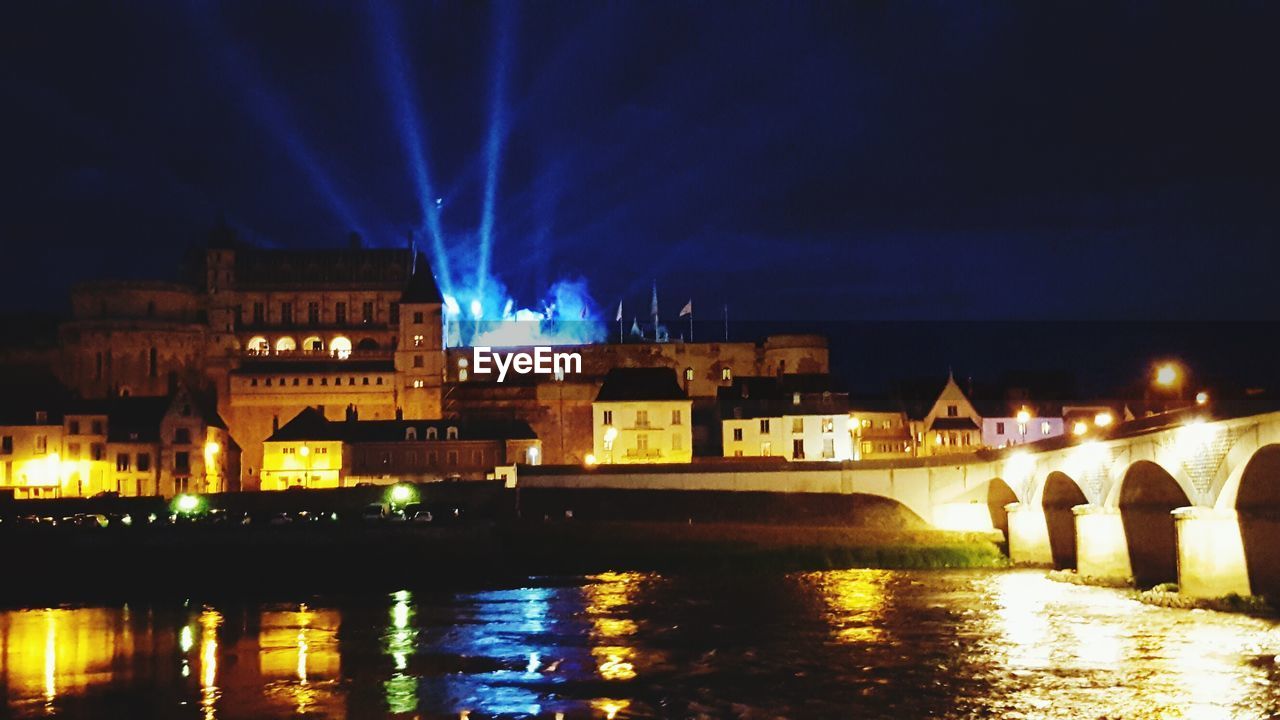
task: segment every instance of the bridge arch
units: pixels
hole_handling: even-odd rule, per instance
[[[1140,587],[1148,587],[1162,583],[1178,581],[1176,528],[1172,511],[1192,504],[1187,493],[1177,479],[1161,465],[1149,460],[1139,460],[1129,466],[1121,480],[1118,495],[1118,504],[1134,581]]]
[[[1267,444],[1258,449],[1244,465],[1235,492],[1235,503],[1251,591],[1256,595],[1264,595],[1270,598],[1280,598],[1280,444]]]
[[[1060,569],[1074,569],[1076,565],[1076,531],[1074,514],[1072,508],[1088,502],[1084,492],[1076,481],[1061,471],[1054,471],[1049,473],[1044,482],[1041,494],[1041,501],[1049,539],[1049,543],[1054,567]]]

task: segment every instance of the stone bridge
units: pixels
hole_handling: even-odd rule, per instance
[[[1205,407],[1154,416],[1119,426],[1105,438],[1058,438],[1015,449],[983,452],[976,455],[843,463],[741,463],[581,468],[572,466],[521,469],[521,486],[841,493],[873,494],[897,500],[939,528],[959,530],[998,530],[1006,534],[1012,561],[1076,569],[1080,574],[1106,581],[1133,581],[1143,587],[1175,581],[1183,592],[1197,597],[1258,594],[1280,597],[1280,411],[1224,418]]]

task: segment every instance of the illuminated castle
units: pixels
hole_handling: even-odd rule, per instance
[[[93,282],[74,288],[71,319],[61,324],[56,356],[50,359],[64,385],[81,398],[171,395],[182,387],[210,397],[242,453],[239,488],[256,490],[261,485],[264,441],[308,407],[337,422],[352,410],[365,420],[424,420],[461,417],[477,421],[520,421],[528,424],[542,442],[542,463],[578,463],[592,452],[592,404],[608,371],[616,367],[665,367],[673,370],[693,403],[693,450],[719,444],[715,415],[715,394],[738,376],[828,372],[826,340],[812,336],[778,336],[761,343],[629,343],[573,346],[582,356],[584,372],[567,377],[521,376],[500,384],[467,372],[470,348],[445,348],[445,303],[425,258],[409,249],[266,250],[244,246],[223,230],[202,254],[201,271],[186,284],[157,282]],[[173,494],[174,488],[161,486],[160,494]]]

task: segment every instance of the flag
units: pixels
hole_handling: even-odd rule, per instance
[[[633,324],[631,328],[631,334],[638,337],[642,336],[642,332],[638,323],[638,319],[633,318]]]
[[[617,309],[615,321],[618,322],[622,322],[623,314],[622,301],[620,301]]]
[[[693,308],[692,307],[692,300],[689,300],[679,313],[679,317],[683,317],[687,315],[692,315]]]

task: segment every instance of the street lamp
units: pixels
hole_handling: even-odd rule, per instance
[[[1096,414],[1094,418],[1094,424],[1098,427],[1107,427],[1111,425],[1113,421],[1113,415],[1109,412],[1104,411]]]
[[[1019,427],[1019,431],[1025,443],[1026,433],[1027,435],[1027,426],[1031,417],[1029,411],[1024,407],[1018,411],[1016,417]]]
[[[1204,405],[1208,403],[1209,399],[1209,395],[1206,391],[1202,391],[1196,394],[1195,400],[1197,405]]]
[[[1157,367],[1155,378],[1156,383],[1162,387],[1171,388],[1176,384],[1180,376],[1177,366],[1172,363],[1165,363]]]
[[[606,463],[612,463],[613,460],[612,449],[613,444],[618,434],[616,427],[608,426],[605,431],[603,438],[604,442],[604,449],[606,453]]]

